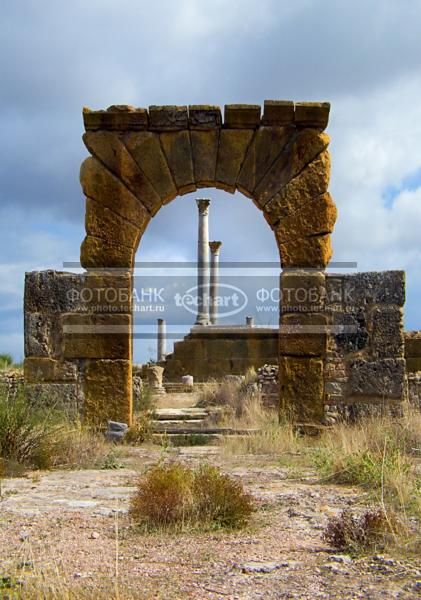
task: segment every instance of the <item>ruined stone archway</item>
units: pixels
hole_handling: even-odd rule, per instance
[[[93,286],[106,284],[119,289],[121,298],[130,295],[132,270],[137,247],[149,221],[162,206],[176,197],[203,187],[217,187],[232,193],[237,189],[250,198],[263,213],[276,238],[282,267],[281,288],[289,292],[283,296],[281,322],[316,326],[314,334],[296,334],[280,340],[281,403],[294,410],[299,420],[319,420],[323,414],[323,364],[326,342],[323,326],[324,270],[331,256],[330,236],[336,219],[336,208],[327,190],[330,170],[327,135],[323,131],[328,123],[329,104],[266,101],[262,117],[259,105],[229,105],[225,107],[223,123],[219,107],[208,106],[135,108],[115,105],[106,111],[84,111],[85,133],[83,139],[91,155],[81,166],[81,184],[86,197],[86,236],[81,249],[81,264],[88,270]],[[84,359],[84,391],[87,414],[100,411],[105,395],[113,398],[113,417],[127,421],[131,419],[131,306],[114,306],[113,310],[68,316],[64,324],[69,332],[63,346],[71,346],[73,358]],[[90,342],[78,343],[77,327],[84,332],[92,330]],[[293,292],[298,288],[305,291],[316,290],[316,294],[305,294],[299,298]]]

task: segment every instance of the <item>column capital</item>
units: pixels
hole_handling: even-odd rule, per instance
[[[211,201],[212,200],[203,198],[199,198],[195,200],[199,209],[199,213],[204,215],[208,215],[209,207]]]
[[[222,242],[220,241],[210,241],[209,244],[210,249],[212,254],[218,254],[222,245]]]

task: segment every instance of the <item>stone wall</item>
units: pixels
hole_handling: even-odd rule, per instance
[[[126,273],[91,272],[79,274],[51,271],[25,273],[24,313],[25,331],[25,356],[24,369],[26,393],[30,396],[38,396],[73,413],[80,413],[89,421],[99,420],[103,423],[108,418],[119,418],[128,422],[131,417],[132,382],[131,371],[131,361],[121,357],[131,357],[131,305],[130,300],[131,282],[130,275]],[[119,386],[119,375],[124,372],[124,386]]]
[[[8,369],[0,370],[0,389],[5,392],[9,396],[14,396],[20,387],[23,387],[24,381],[24,376],[23,372],[17,369]]]
[[[327,290],[326,310],[332,330],[328,340],[324,374],[325,384],[325,421],[330,424],[340,417],[355,418],[361,415],[377,414],[385,411],[394,414],[399,414],[402,408],[402,402],[407,396],[406,366],[404,353],[403,308],[405,297],[405,279],[403,271],[389,271],[383,272],[360,273],[349,275],[330,275],[326,276]]]
[[[421,408],[421,331],[409,331],[405,333],[405,353],[407,369],[408,383],[408,393],[409,401],[414,405]]]
[[[195,381],[202,382],[212,379],[219,379],[227,375],[243,375],[253,366],[256,370],[266,363],[273,364],[278,362],[278,329],[252,328],[246,326],[230,327],[223,327],[211,326],[194,328],[183,340],[175,343],[173,352],[163,364],[165,368],[164,375],[166,381],[181,381],[181,375],[193,375]]]

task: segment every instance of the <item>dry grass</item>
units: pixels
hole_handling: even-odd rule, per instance
[[[137,490],[132,499],[130,512],[135,522],[148,530],[167,529],[181,530],[186,527],[198,529],[221,528],[239,528],[247,523],[253,510],[252,498],[243,488],[240,482],[222,473],[215,467],[204,465],[195,470],[176,462],[165,464],[159,464],[152,468],[140,479]]]

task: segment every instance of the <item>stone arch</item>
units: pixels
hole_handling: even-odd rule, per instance
[[[114,269],[131,272],[140,240],[150,220],[162,206],[178,196],[206,187],[216,187],[232,193],[237,189],[252,200],[263,213],[276,238],[282,268],[281,289],[289,292],[281,297],[281,327],[310,325],[287,336],[280,336],[281,403],[293,411],[300,421],[318,420],[323,415],[323,361],[326,343],[323,309],[325,281],[324,270],[331,256],[330,236],[336,219],[336,208],[328,191],[330,164],[328,148],[329,139],[324,130],[328,123],[329,103],[296,103],[284,101],[265,101],[263,115],[259,105],[226,105],[223,120],[219,106],[150,106],[149,110],[115,105],[104,111],[84,110],[85,133],[83,139],[91,155],[81,165],[81,183],[86,199],[86,235],[81,248],[81,265],[92,273]],[[96,397],[110,384],[111,395],[119,384],[118,401],[112,417],[131,421],[131,342],[131,306],[127,309],[79,316],[79,323],[119,328],[117,337],[87,363],[85,379],[85,394],[88,411],[96,411]],[[121,273],[108,275],[108,284],[115,278],[115,286],[121,285]],[[126,293],[130,293],[130,276],[126,281]],[[298,299],[297,289],[305,291]]]

